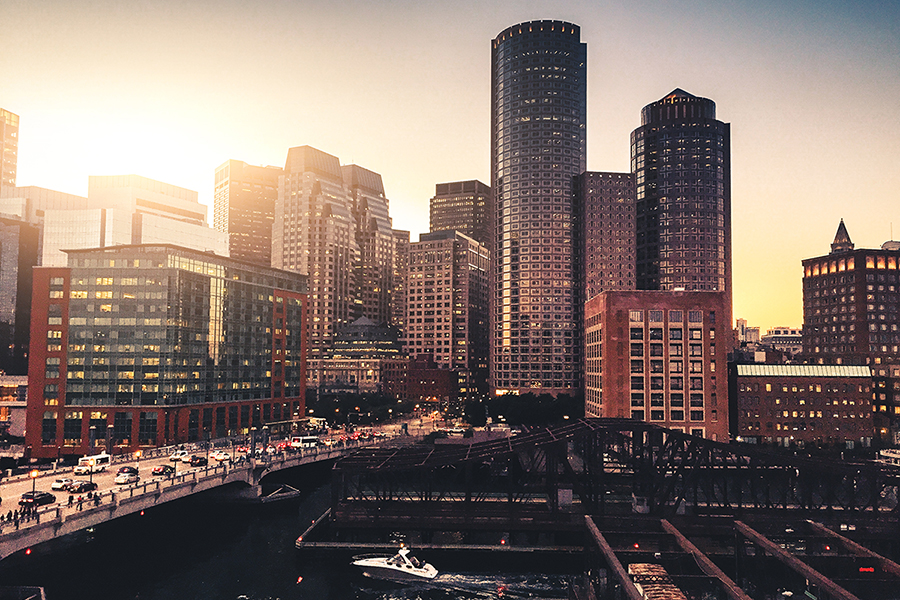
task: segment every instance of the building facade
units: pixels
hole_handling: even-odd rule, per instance
[[[637,288],[647,290],[721,291],[731,295],[731,216],[730,125],[716,119],[716,107],[713,101],[676,89],[665,97],[642,108],[641,125],[631,133],[631,159],[636,188],[636,230]]]
[[[767,330],[766,334],[761,337],[757,336],[760,343],[782,352],[788,355],[793,356],[801,354],[803,349],[802,340],[802,329],[791,328],[787,327],[778,327]]]
[[[439,231],[420,235],[420,241],[410,245],[407,285],[407,319],[406,350],[411,357],[428,356],[440,367],[456,372],[459,378],[459,395],[464,398],[483,397],[487,392],[488,356],[488,296],[490,257],[488,249],[482,244],[457,231]]]
[[[279,178],[284,171],[279,167],[250,165],[236,160],[228,160],[215,170],[215,180],[213,225],[215,229],[228,235],[229,255],[236,259],[271,266],[271,242],[274,208],[278,193]]]
[[[491,188],[478,180],[463,181],[437,184],[435,188],[435,196],[430,199],[430,231],[458,231],[488,247],[490,241],[490,230],[491,216],[488,212],[491,202]]]
[[[32,295],[32,270],[38,263],[39,228],[23,221],[0,216],[0,375],[27,375]]]
[[[867,365],[872,369],[875,421],[876,432],[882,443],[900,445],[900,242],[887,242],[878,249],[856,249],[841,220],[830,254],[803,260],[803,352],[808,361],[815,364]]]
[[[0,188],[16,188],[17,163],[19,124],[19,116],[7,110],[0,108]]]
[[[691,292],[616,291],[600,293],[585,304],[586,365],[585,370],[585,416],[635,419],[719,441],[728,441],[728,381],[726,365],[732,331],[730,302],[724,292]]]
[[[872,404],[871,372],[869,366],[832,365],[738,364],[729,366],[730,383],[735,413],[732,420],[733,437],[742,441],[791,447],[807,445],[853,447],[858,444],[867,447],[871,445],[874,430]]]
[[[139,245],[69,251],[69,266],[35,268],[34,277],[26,443],[34,457],[89,454],[99,448],[115,453],[247,432],[251,426],[303,416],[306,381],[306,276],[171,245]]]
[[[394,243],[393,272],[393,280],[391,302],[391,317],[390,324],[399,331],[401,338],[405,338],[406,332],[407,305],[406,282],[408,269],[410,242],[410,232],[403,230],[393,230]]]
[[[213,252],[222,256],[228,256],[228,235],[210,228],[206,220],[207,207],[199,202],[197,192],[162,182],[135,175],[89,177],[88,202],[83,206],[44,210],[41,266],[66,266],[68,260],[66,250],[140,244],[177,244],[203,251]]]
[[[349,195],[356,229],[356,239],[359,250],[359,262],[357,266],[355,309],[353,313],[354,318],[365,317],[377,323],[389,323],[391,318],[391,297],[394,280],[394,265],[395,243],[389,212],[389,203],[385,195],[381,175],[356,165],[344,165],[342,169],[344,181]]]
[[[633,173],[588,172],[576,176],[573,191],[577,227],[576,232],[577,265],[579,274],[578,285],[584,289],[584,298],[589,299],[604,291],[635,290],[635,191]]]
[[[308,146],[300,146],[289,150],[276,204],[272,243],[272,266],[309,275],[309,330],[310,358],[316,358],[331,346],[336,329],[352,322],[357,306],[357,278],[360,255],[351,199],[345,189],[342,169],[338,158]]]
[[[503,31],[492,41],[491,84],[491,241],[492,266],[490,327],[491,343],[491,386],[495,393],[578,393],[581,388],[581,294],[575,283],[572,178],[586,169],[586,44],[581,42],[579,26],[559,21],[534,21],[515,25]]]

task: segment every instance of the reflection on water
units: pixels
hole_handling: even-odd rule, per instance
[[[487,598],[510,599],[560,599],[566,597],[566,575],[516,573],[500,575],[491,574],[497,565],[484,560],[477,565],[488,573],[455,572],[450,568],[431,584],[404,587],[365,578],[346,560],[300,554],[294,547],[295,538],[328,507],[327,470],[315,480],[307,470],[304,481],[290,483],[306,492],[299,503],[260,507],[226,505],[201,498],[164,504],[146,512],[145,516],[130,516],[54,544],[39,546],[29,556],[20,553],[0,562],[1,585],[35,585],[44,587],[50,600],[95,600],[99,598],[159,600],[470,600]]]

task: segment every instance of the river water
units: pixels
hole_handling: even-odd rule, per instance
[[[327,508],[329,499],[328,472],[304,470],[304,482],[290,482],[304,491],[302,499],[277,505],[255,506],[225,504],[201,497],[165,504],[141,514],[123,518],[102,527],[34,548],[30,554],[20,553],[0,562],[0,585],[35,585],[44,587],[49,600],[139,599],[144,600],[279,600],[298,599],[323,600],[413,600],[566,598],[567,581],[572,573],[511,572],[505,563],[501,574],[495,570],[499,565],[469,564],[457,570],[442,571],[434,583],[426,585],[398,586],[363,578],[347,561],[296,551],[294,541]]]

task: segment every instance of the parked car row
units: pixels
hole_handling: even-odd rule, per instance
[[[70,478],[58,478],[51,483],[51,490],[58,491],[67,491],[74,494],[80,494],[95,490],[98,488],[97,484],[90,481],[78,480],[74,480]]]

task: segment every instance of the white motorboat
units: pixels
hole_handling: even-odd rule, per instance
[[[396,555],[382,554],[370,554],[354,556],[352,565],[360,567],[365,576],[373,578],[401,582],[432,580],[437,576],[438,572],[431,564],[424,562],[413,556],[408,548],[401,548]]]

